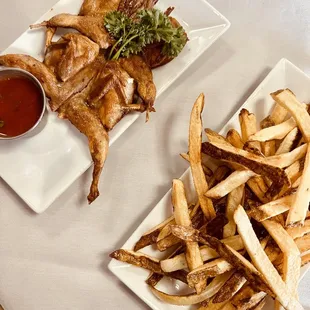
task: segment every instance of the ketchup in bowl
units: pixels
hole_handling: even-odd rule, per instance
[[[12,138],[20,136],[24,134],[36,126],[42,117],[45,109],[45,99],[44,92],[38,81],[27,72],[14,69],[10,69],[6,70],[0,71],[0,138]]]

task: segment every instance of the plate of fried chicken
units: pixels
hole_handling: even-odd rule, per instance
[[[32,73],[41,83],[49,100],[48,110],[34,135],[19,140],[0,141],[0,175],[21,198],[37,213],[41,213],[94,163],[93,178],[87,199],[90,204],[99,196],[100,177],[110,146],[142,113],[146,113],[146,120],[151,122],[151,112],[155,112],[155,100],[166,89],[216,40],[230,27],[229,21],[204,0],[194,0],[192,4],[185,0],[128,0],[60,0],[53,8],[35,23],[0,56],[0,66],[20,68]],[[156,111],[161,114],[161,107],[157,106]]]

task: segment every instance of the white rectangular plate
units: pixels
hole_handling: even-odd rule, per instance
[[[0,175],[23,200],[36,212],[40,213],[47,209],[54,200],[61,194],[83,173],[91,166],[91,158],[89,154],[87,140],[67,121],[59,120],[56,113],[48,112],[45,116],[38,134],[32,137],[16,141],[0,141]],[[186,30],[190,40],[183,51],[174,61],[163,67],[154,70],[154,77],[158,96],[172,84],[202,53],[226,31],[230,25],[229,21],[204,0],[161,0],[157,7],[164,10],[170,6],[176,7],[172,15],[178,19]],[[43,56],[45,34],[43,29],[37,30],[28,30],[11,45],[4,53],[17,53],[28,54],[41,60]],[[50,11],[40,18],[38,22],[50,19],[54,15],[65,12],[77,15],[83,0],[60,0]],[[110,135],[110,145],[137,119],[140,114],[134,113],[125,117],[114,129]]]
[[[243,105],[223,128],[220,133],[225,135],[230,128],[239,128],[239,122],[238,115],[242,107],[256,114],[258,120],[261,120],[270,113],[273,102],[269,94],[274,91],[283,88],[290,88],[296,95],[300,101],[306,102],[310,102],[310,78],[304,73],[286,59],[282,59],[268,75]],[[165,304],[156,298],[149,290],[145,282],[149,272],[131,265],[114,260],[112,260],[108,266],[111,271],[137,295],[153,309],[159,310],[196,309],[192,307],[182,307]],[[144,233],[167,218],[172,213],[171,196],[171,189],[162,199],[127,241],[122,248],[127,249],[132,249],[143,233]],[[168,280],[160,282],[158,288],[163,291],[172,294],[181,294],[184,286],[180,282]],[[194,201],[196,195],[194,189],[190,169],[188,169],[180,178],[185,184],[187,196],[189,201]],[[141,251],[152,256],[158,256],[158,252],[151,247],[147,247]],[[309,266],[302,267],[302,276],[308,271]],[[272,302],[269,302],[264,309],[273,309]],[[206,128],[208,124],[204,124]]]

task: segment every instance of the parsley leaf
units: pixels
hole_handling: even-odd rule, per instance
[[[118,11],[109,12],[104,19],[104,24],[111,36],[113,36],[116,42],[110,51],[109,59],[117,60],[120,57],[127,57],[131,55],[140,53],[147,45],[158,42],[164,42],[164,46],[162,50],[163,54],[170,57],[176,57],[183,49],[187,41],[187,36],[182,26],[174,28],[168,16],[158,9],[139,10],[134,20],[123,13]]]

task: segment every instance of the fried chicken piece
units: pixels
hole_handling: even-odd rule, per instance
[[[104,65],[106,61],[104,57],[99,55],[94,62],[80,70],[80,71],[71,78],[61,84],[58,97],[51,100],[49,104],[52,111],[57,111],[64,101],[65,101],[73,95],[78,93],[84,90],[91,82],[97,75],[98,73]]]
[[[102,17],[94,16],[79,16],[68,14],[59,14],[44,22],[40,24],[33,25],[30,27],[31,29],[40,27],[44,26],[49,27],[55,27],[70,28],[75,29],[89,38],[98,44],[100,48],[107,49],[111,45],[112,41],[106,29],[105,29]]]
[[[109,145],[109,139],[107,131],[104,128],[95,112],[90,109],[85,103],[85,94],[79,93],[72,97],[62,105],[59,111],[59,117],[66,118],[82,133],[88,138],[90,152],[94,163],[93,174],[93,178],[88,199],[90,205],[99,195],[99,190],[98,188],[100,176],[108,153]]]
[[[62,81],[66,81],[73,76],[79,71],[86,66],[95,60],[99,53],[99,46],[95,43],[86,37],[78,33],[68,33],[61,37],[58,42],[52,44],[48,49],[45,57],[44,62]]]
[[[141,56],[135,55],[128,58],[122,58],[118,60],[124,70],[136,81],[138,86],[137,91],[139,95],[143,101],[146,108],[147,114],[147,122],[149,118],[149,112],[155,111],[153,106],[156,98],[156,87],[153,81],[153,76],[152,72],[150,68]]]
[[[130,107],[132,104],[136,86],[135,87],[134,79],[129,76],[127,72],[123,69],[117,61],[109,61],[102,69],[100,73],[92,83],[90,92],[87,99],[89,106],[97,110],[102,123],[107,130],[111,130],[122,118],[126,114],[130,111]]]
[[[124,13],[130,17],[133,17],[137,12],[138,11],[142,9],[150,9],[154,7],[158,0],[121,0],[119,5],[118,10]]]
[[[120,2],[120,0],[84,0],[79,15],[90,16],[103,16],[108,12],[117,10]]]
[[[46,27],[46,31],[45,48],[45,52],[50,45],[51,45],[54,34],[55,35],[57,28],[55,27],[48,27],[47,29]]]
[[[57,100],[59,95],[59,91],[58,82],[55,76],[51,70],[45,65],[41,62],[32,57],[27,55],[17,54],[8,54],[0,56],[0,65],[10,67],[19,68],[27,71],[34,75],[38,79],[42,85],[45,91],[47,97],[51,98],[53,100]]]

